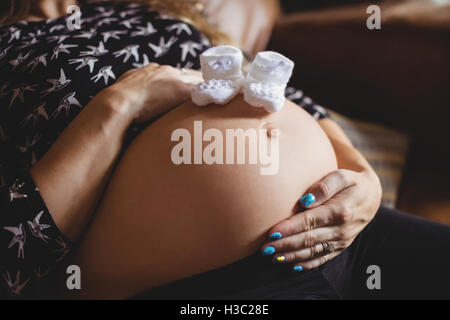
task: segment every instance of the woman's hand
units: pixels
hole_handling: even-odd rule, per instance
[[[165,65],[161,66],[155,63],[151,63],[145,67],[131,70],[124,73],[113,85],[106,89],[108,97],[122,110],[124,110],[137,122],[144,122],[152,119],[166,112],[189,99],[192,86],[202,81],[202,77],[201,72],[188,69],[179,69]]]
[[[279,263],[292,263],[294,271],[309,270],[317,267],[336,256],[351,244],[356,237],[374,216],[380,204],[381,194],[381,186],[378,178],[372,168],[359,172],[339,168],[311,187],[305,195],[299,201],[306,210],[291,217],[273,227],[269,232],[269,242],[264,245],[262,249],[264,255],[274,255],[273,261]]]
[[[63,132],[47,153],[29,170],[55,222],[61,231],[73,241],[77,240],[83,232],[95,209],[122,148],[125,134],[132,121],[144,122],[160,115],[188,99],[191,87],[202,79],[200,73],[190,70],[180,70],[167,66],[160,66],[153,63],[143,68],[128,71],[121,76],[116,83],[100,92],[88,103]]]

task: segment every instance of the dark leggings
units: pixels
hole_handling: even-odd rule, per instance
[[[333,259],[317,269],[298,273],[292,272],[288,266],[271,264],[270,258],[263,257],[258,253],[230,265],[153,289],[137,297],[157,299],[163,298],[214,299],[228,298],[233,299],[319,299],[362,298],[366,299],[379,298],[383,299],[402,298],[450,298],[450,226],[443,225],[408,214],[381,207],[372,222],[363,230],[350,247]],[[372,265],[379,266],[380,289],[369,289],[366,282],[373,273],[366,270]]]

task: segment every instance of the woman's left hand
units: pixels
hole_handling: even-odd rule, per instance
[[[277,263],[291,263],[294,271],[310,270],[319,266],[336,256],[351,244],[356,237],[371,220],[374,216],[380,204],[381,196],[381,186],[378,178],[374,171],[370,169],[360,172],[343,169],[338,169],[328,175],[310,188],[306,194],[299,201],[306,210],[291,217],[272,227],[269,231],[269,241],[262,248],[263,255],[274,255],[273,261]]]

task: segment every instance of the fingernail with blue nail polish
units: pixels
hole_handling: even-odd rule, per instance
[[[316,200],[315,196],[311,193],[309,193],[305,195],[300,199],[300,201],[305,207],[307,207],[313,204]]]
[[[270,241],[271,240],[277,240],[281,238],[282,238],[282,234],[279,232],[275,232],[273,233],[269,236]]]
[[[294,273],[295,272],[299,272],[303,271],[303,267],[299,265],[298,265],[294,267],[293,268]]]
[[[271,254],[275,253],[275,248],[271,246],[269,246],[265,248],[263,252],[264,255],[266,256],[273,255]]]

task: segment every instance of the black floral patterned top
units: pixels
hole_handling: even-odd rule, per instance
[[[151,62],[179,67],[200,69],[198,55],[211,46],[206,38],[190,25],[171,17],[159,14],[143,5],[130,3],[115,4],[107,2],[85,1],[82,5],[81,29],[68,28],[69,17],[64,17],[37,22],[21,22],[0,28],[0,280],[0,296],[23,297],[34,291],[36,280],[47,275],[68,253],[72,245],[57,228],[38,190],[28,172],[29,168],[44,155],[63,130],[97,93],[111,84],[127,70],[144,66]],[[313,103],[298,90],[287,88],[287,97],[303,107],[317,119],[325,117],[327,111]]]

